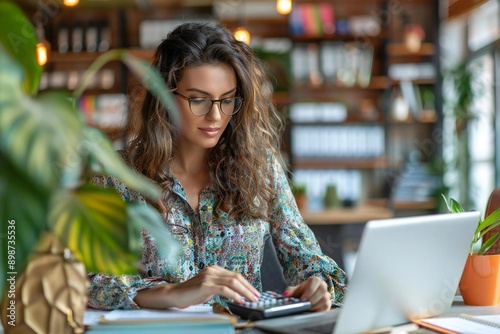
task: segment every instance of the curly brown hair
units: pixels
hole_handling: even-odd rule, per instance
[[[272,100],[272,86],[264,71],[261,63],[248,45],[235,39],[229,30],[217,23],[185,23],[170,32],[156,49],[153,64],[161,74],[169,90],[174,92],[185,68],[207,64],[227,64],[233,68],[237,79],[237,94],[245,99],[242,109],[234,115],[216,146],[211,149],[208,158],[211,184],[218,196],[214,211],[216,215],[219,208],[233,217],[239,218],[243,216],[260,219],[269,219],[269,203],[274,195],[273,184],[273,174],[269,164],[269,155],[280,157],[281,136],[284,124],[282,117],[277,111]],[[136,170],[159,184],[162,189],[162,195],[158,202],[152,204],[162,212],[169,212],[170,208],[169,202],[173,181],[168,167],[176,153],[178,138],[178,131],[169,113],[159,100],[143,88],[142,93],[132,106],[127,134],[130,139],[127,143],[124,152],[128,163]]]

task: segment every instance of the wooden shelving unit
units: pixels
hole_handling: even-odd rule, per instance
[[[416,140],[425,140],[439,125],[439,107],[433,112],[426,113],[426,117],[395,120],[390,115],[391,90],[401,84],[401,80],[393,79],[388,75],[388,65],[409,62],[433,62],[437,56],[436,37],[432,35],[435,27],[432,15],[427,15],[435,6],[432,0],[419,0],[400,4],[413,20],[419,19],[426,30],[425,40],[418,52],[411,52],[407,49],[402,36],[403,27],[398,13],[391,13],[390,21],[384,22],[378,14],[388,10],[386,0],[362,0],[344,1],[336,0],[331,2],[335,9],[335,17],[338,22],[354,16],[370,16],[378,20],[380,31],[375,34],[334,33],[317,35],[298,35],[290,33],[290,16],[256,17],[241,19],[225,19],[222,23],[231,30],[244,23],[254,38],[280,38],[289,40],[293,46],[314,44],[320,47],[329,43],[351,46],[362,43],[373,46],[373,60],[370,78],[367,84],[342,84],[334,78],[325,78],[319,83],[313,84],[309,82],[296,80],[291,75],[288,90],[274,92],[274,99],[277,106],[286,115],[295,103],[310,102],[326,103],[333,102],[345,103],[348,116],[341,122],[288,122],[289,127],[285,133],[285,144],[292,171],[299,169],[337,170],[360,171],[363,176],[363,189],[365,198],[382,197],[385,171],[393,169],[401,159],[401,152],[392,150],[393,146],[406,149]],[[47,73],[83,71],[104,52],[58,52],[58,31],[61,26],[70,27],[76,23],[85,28],[96,22],[106,22],[110,35],[110,48],[125,48],[132,56],[148,61],[154,57],[154,47],[141,47],[141,24],[147,21],[186,21],[190,16],[197,19],[213,17],[211,7],[184,7],[178,5],[138,10],[130,6],[120,9],[97,10],[87,7],[78,9],[60,10],[46,26],[46,35],[52,46],[49,64],[45,66]],[[297,157],[291,150],[293,138],[289,137],[294,126],[328,126],[334,129],[340,127],[383,127],[385,135],[385,152],[381,155],[358,157],[354,156],[338,157]],[[111,63],[104,68],[114,73],[113,85],[104,89],[94,88],[89,90],[88,94],[115,93],[127,94],[138,82],[120,63]],[[421,85],[434,86],[436,78],[417,78],[411,82],[417,86]],[[104,130],[110,137],[119,138],[120,127],[107,126]],[[376,113],[363,113],[367,103]],[[323,1],[298,1],[294,4],[320,3]]]

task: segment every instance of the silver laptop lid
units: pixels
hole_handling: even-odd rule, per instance
[[[355,266],[342,309],[334,329],[334,334],[355,333],[405,323],[411,319],[436,316],[446,312],[451,306],[461,275],[479,217],[479,212],[468,212],[457,214],[443,214],[375,220],[367,223],[362,235]]]

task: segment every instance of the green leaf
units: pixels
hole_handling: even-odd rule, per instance
[[[138,203],[130,203],[127,207],[128,224],[131,237],[139,236],[142,230],[146,230],[151,235],[156,236],[157,243],[155,243],[159,256],[163,258],[167,261],[173,263],[177,261],[181,249],[179,243],[172,237],[165,224],[158,212],[150,206]],[[134,249],[140,249],[142,245],[135,243],[134,245]],[[135,241],[135,237],[134,240],[130,240],[131,245]]]
[[[148,62],[136,58],[125,52],[123,60],[129,68],[149,91],[160,100],[167,110],[172,121],[176,125],[180,124],[180,119],[177,106],[172,97],[172,95],[166,88],[164,80],[155,68],[151,66]]]
[[[500,234],[500,233],[497,233],[494,235],[485,242],[482,245],[479,251],[478,250],[478,255],[482,255],[495,243],[496,243],[499,238]]]
[[[23,87],[25,92],[29,94],[33,94],[37,91],[40,78],[43,69],[38,64],[36,57],[36,47],[38,40],[35,28],[30,21],[19,7],[11,2],[0,1],[0,15],[2,19],[0,21],[0,43],[8,54],[20,64],[24,71],[24,78]],[[5,57],[2,51],[0,58]],[[0,73],[4,74],[6,73],[0,70]]]
[[[455,213],[464,212],[464,210],[460,204],[455,200],[452,198],[451,197],[449,202],[448,202],[444,194],[441,194],[450,213]]]
[[[0,149],[0,234],[0,266],[2,270],[0,274],[0,297],[2,294],[7,272],[16,272],[19,274],[23,270],[32,251],[36,245],[40,234],[47,226],[47,217],[49,193],[45,190],[33,184],[23,170],[16,168],[4,153]],[[10,268],[8,261],[8,256],[9,246],[15,247],[15,268]]]
[[[159,187],[148,179],[140,174],[135,172],[126,165],[109,140],[100,130],[88,126],[83,129],[83,140],[84,150],[90,155],[92,159],[96,160],[98,164],[92,164],[93,170],[92,172],[96,174],[104,174],[114,176],[126,184],[129,188],[133,189],[146,196],[156,199],[160,196],[161,191]]]
[[[454,213],[459,213],[464,212],[464,210],[460,204],[455,200],[452,197],[450,200],[451,212]]]
[[[129,251],[129,239],[127,223],[127,210],[126,203],[114,189],[104,188],[90,184],[86,184],[75,190],[60,190],[53,197],[49,215],[49,221],[53,226],[54,231],[64,245],[68,246],[81,261],[85,264],[87,271],[99,272],[116,275],[137,273],[136,263],[138,259],[138,253]]]
[[[61,92],[42,93],[37,100],[21,94],[6,100],[0,100],[0,147],[17,168],[25,170],[27,175],[34,183],[47,189],[51,189],[57,186],[64,167],[68,162],[72,151],[76,151],[80,138],[81,120],[72,106],[69,94]]]
[[[84,74],[82,78],[74,92],[74,96],[78,99],[81,95],[100,69],[108,62],[116,60],[123,61],[145,87],[162,102],[174,124],[180,124],[180,119],[177,106],[172,97],[172,95],[166,88],[165,82],[157,70],[152,65],[147,62],[131,56],[125,49],[115,49],[105,53],[95,60]]]
[[[485,218],[478,226],[477,231],[479,234],[479,238],[480,238],[486,233],[498,226],[500,225],[500,208],[498,208]]]

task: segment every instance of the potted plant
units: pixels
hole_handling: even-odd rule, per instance
[[[306,193],[307,188],[305,184],[293,183],[291,185],[291,189],[296,201],[298,209],[302,211],[307,209],[308,198],[307,197],[307,191]]]
[[[487,240],[482,240],[485,234],[500,225],[500,209],[499,207],[483,219],[479,219],[478,224],[471,242],[470,250],[464,270],[459,284],[459,288],[465,304],[472,305],[495,305],[500,304],[500,254],[485,254],[498,240],[500,233],[496,233]],[[465,212],[462,206],[455,200],[451,198],[449,204],[445,197],[445,201],[449,211],[453,213]],[[480,248],[476,252],[476,245],[482,241]]]
[[[124,50],[113,50],[104,54],[91,65],[78,88],[73,92],[62,91],[37,94],[37,85],[41,71],[35,59],[36,32],[21,10],[13,3],[0,1],[2,20],[0,24],[0,130],[0,236],[1,256],[0,293],[3,298],[2,321],[6,333],[62,333],[83,331],[82,321],[87,299],[86,270],[118,275],[137,273],[136,263],[140,252],[140,229],[146,229],[151,233],[169,235],[160,216],[151,206],[125,202],[115,190],[98,187],[92,184],[91,179],[98,174],[114,175],[130,187],[153,199],[160,195],[159,187],[129,168],[122,160],[107,137],[100,130],[86,125],[74,102],[85,89],[86,84],[102,65],[111,60],[122,60],[168,108],[176,120],[176,107],[159,74],[148,64],[133,58]],[[176,250],[177,243],[171,238],[157,245],[166,259]]]

